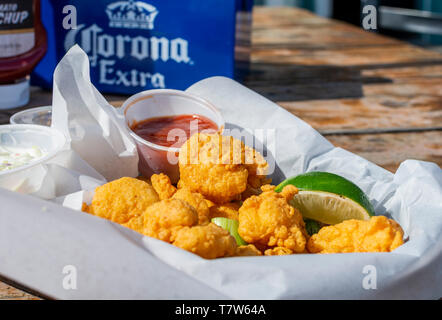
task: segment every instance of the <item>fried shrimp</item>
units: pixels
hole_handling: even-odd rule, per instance
[[[258,196],[253,196],[245,200],[239,211],[239,226],[238,231],[240,235],[246,242],[271,248],[276,247],[282,247],[296,253],[304,252],[306,243],[307,234],[302,216],[299,211],[290,206],[287,201],[293,197],[299,191],[293,186],[290,185],[285,187],[281,193],[276,193],[273,186],[263,186],[263,193]]]
[[[228,203],[220,205],[215,205],[211,207],[210,208],[210,218],[212,219],[217,217],[221,217],[236,220],[238,220],[238,211],[241,205],[237,202],[231,202],[233,203]]]
[[[324,227],[316,234],[309,239],[307,247],[308,251],[312,253],[338,253],[361,252],[390,252],[403,244],[403,231],[399,224],[394,221],[389,219],[384,216],[374,216],[369,221],[357,220],[348,220],[336,225]]]
[[[293,251],[287,248],[283,247],[276,247],[274,248],[265,250],[264,254],[267,256],[276,256],[285,255],[289,255],[293,254]]]
[[[85,207],[88,213],[122,224],[126,223],[133,218],[142,215],[149,206],[159,201],[159,197],[151,185],[144,181],[133,178],[125,177],[108,183],[96,188],[91,205]]]
[[[189,188],[181,188],[173,195],[172,199],[179,199],[185,201],[193,207],[197,211],[198,215],[199,224],[202,225],[206,224],[210,222],[210,212],[207,203],[204,198],[201,194],[195,192],[191,192]]]
[[[178,199],[167,199],[156,203],[146,209],[143,215],[130,220],[125,226],[130,228],[145,235],[159,239],[170,243],[174,240],[176,233],[182,228],[197,225],[198,221],[198,215],[195,209],[186,202]]]
[[[254,245],[250,244],[248,245],[246,245],[237,247],[237,249],[235,253],[235,256],[262,256],[262,252],[255,247]]]
[[[162,200],[168,199],[170,198],[174,195],[177,190],[172,184],[170,178],[166,175],[162,173],[160,174],[156,174],[152,175],[151,180],[152,186],[158,194],[161,201]]]
[[[177,232],[175,240],[173,244],[178,247],[196,254],[207,259],[213,259],[228,256],[232,256],[235,254],[237,245],[235,239],[224,229],[212,223],[204,226],[198,226],[182,228]]]
[[[230,201],[239,199],[241,195],[246,189],[248,184],[257,185],[265,178],[268,166],[264,159],[259,153],[252,149],[247,147],[239,140],[230,137],[217,134],[204,134],[200,133],[194,135],[181,147],[179,157],[180,179],[180,186],[184,186],[189,188],[194,192],[200,193],[206,198],[218,204],[222,204]]]

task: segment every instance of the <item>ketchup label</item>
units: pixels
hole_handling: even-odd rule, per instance
[[[0,58],[17,56],[30,50],[34,47],[35,43],[34,23],[33,0],[0,0]]]

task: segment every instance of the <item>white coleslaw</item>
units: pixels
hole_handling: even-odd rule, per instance
[[[28,148],[8,146],[0,145],[0,171],[5,171],[14,169],[18,167],[26,165],[45,156],[46,154],[40,147],[35,146]]]

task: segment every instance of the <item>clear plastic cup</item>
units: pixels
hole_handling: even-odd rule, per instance
[[[148,141],[142,138],[132,131],[131,126],[141,121],[152,118],[168,116],[183,115],[201,115],[213,121],[217,125],[219,133],[224,130],[225,123],[219,111],[209,102],[197,96],[179,90],[160,89],[144,91],[132,96],[123,103],[121,110],[124,114],[125,122],[131,135],[134,139],[136,143],[139,155],[139,170],[142,175],[149,178],[154,174],[161,173],[167,174],[173,183],[176,183],[179,179],[178,156],[179,152],[179,148],[161,146]]]
[[[10,121],[11,124],[34,124],[38,125],[51,126],[52,114],[52,106],[41,106],[43,107],[30,108],[17,113],[11,116]]]
[[[41,180],[41,175],[44,174],[44,170],[41,170],[40,165],[45,163],[57,156],[66,144],[66,137],[59,131],[53,128],[39,125],[19,124],[11,125],[0,125],[0,145],[6,147],[29,148],[37,147],[45,153],[42,157],[34,159],[28,163],[9,170],[4,170],[0,171],[0,187],[13,191],[24,193],[31,193],[40,188]]]

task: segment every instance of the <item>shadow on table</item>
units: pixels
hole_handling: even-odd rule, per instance
[[[317,100],[352,98],[359,98],[363,97],[363,85],[368,84],[392,83],[391,79],[379,77],[367,77],[362,75],[362,69],[355,67],[342,67],[329,65],[309,66],[304,65],[282,64],[253,63],[249,74],[244,82],[245,85],[270,99],[274,101],[294,101]]]

